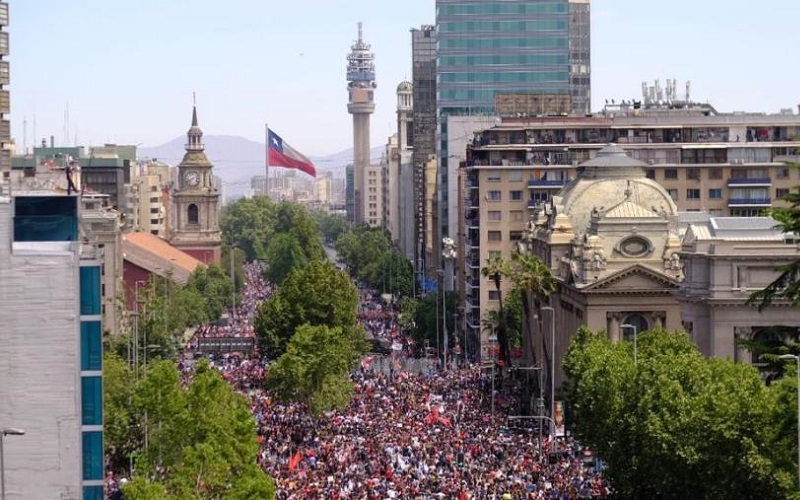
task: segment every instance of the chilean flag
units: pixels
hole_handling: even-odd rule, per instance
[[[270,129],[268,132],[268,160],[270,166],[278,166],[300,170],[316,178],[316,170],[311,160],[293,148],[279,136]]]

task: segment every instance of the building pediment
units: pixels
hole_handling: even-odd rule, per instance
[[[580,288],[585,292],[605,292],[616,293],[637,294],[651,292],[662,292],[666,290],[677,290],[679,283],[676,279],[651,268],[638,264],[616,272]]]

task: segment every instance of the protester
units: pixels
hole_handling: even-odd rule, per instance
[[[235,389],[249,398],[261,447],[258,460],[263,469],[274,477],[278,486],[277,500],[314,499],[480,499],[484,498],[537,499],[605,498],[610,491],[597,471],[583,462],[582,449],[569,437],[554,442],[549,438],[539,441],[538,429],[515,429],[506,419],[508,412],[517,407],[516,395],[501,388],[496,396],[494,417],[489,410],[492,396],[486,376],[477,366],[442,371],[405,369],[412,346],[397,323],[397,310],[368,291],[362,290],[358,317],[371,338],[394,344],[388,370],[380,370],[370,355],[352,375],[355,391],[347,408],[314,419],[303,404],[278,402],[262,385],[268,369],[258,355],[228,354],[212,356],[211,363]],[[267,299],[273,289],[261,279],[260,267],[248,265],[247,280],[238,317],[227,332],[236,335],[252,335],[252,320],[260,302]],[[203,335],[218,334],[219,328],[202,329]],[[187,375],[191,372],[190,364],[181,365]]]

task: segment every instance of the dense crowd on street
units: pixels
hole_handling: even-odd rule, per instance
[[[211,323],[198,327],[193,337],[195,345],[198,338],[236,337],[254,337],[253,320],[258,310],[259,305],[270,297],[273,291],[273,285],[265,280],[263,276],[263,265],[256,261],[243,265],[244,283],[240,295],[240,299],[234,308],[226,311],[227,321]]]
[[[268,368],[257,355],[225,354],[212,358],[212,363],[235,388],[249,398],[261,446],[258,462],[278,482],[278,500],[313,499],[423,499],[444,498],[461,500],[486,498],[509,499],[571,499],[607,497],[609,490],[591,463],[584,463],[582,449],[568,437],[556,440],[544,439],[533,429],[515,429],[506,422],[507,402],[515,396],[498,390],[495,414],[491,414],[487,375],[478,366],[429,371],[379,370],[369,362],[351,375],[355,391],[347,408],[314,419],[303,405],[277,401],[262,386]],[[408,345],[397,322],[397,311],[378,296],[362,290],[358,317],[371,337],[403,346],[391,356],[402,357]],[[250,264],[235,334],[252,335],[252,320],[259,302],[268,299],[271,287],[262,280],[260,269]]]

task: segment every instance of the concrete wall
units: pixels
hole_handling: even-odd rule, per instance
[[[0,199],[0,349],[0,426],[22,428],[27,432],[25,436],[7,436],[4,440],[6,495],[7,499],[80,499],[81,471],[81,433],[80,410],[79,271],[76,251],[70,243],[52,243],[30,244],[29,250],[13,249],[12,204]]]

